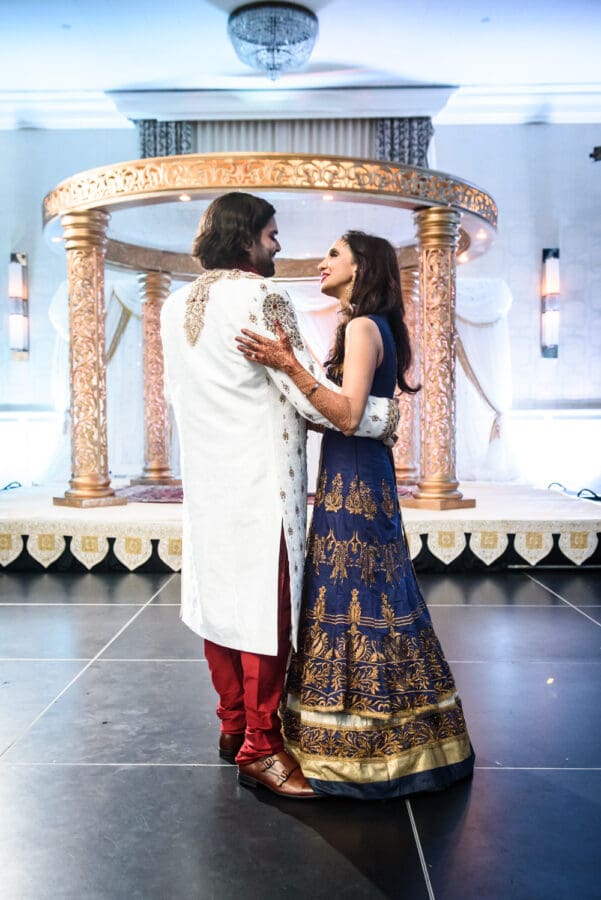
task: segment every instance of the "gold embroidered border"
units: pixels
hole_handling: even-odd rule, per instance
[[[285,746],[301,766],[304,775],[308,778],[337,782],[351,782],[359,784],[390,781],[406,776],[460,763],[468,759],[472,751],[468,735],[465,733],[452,738],[439,741],[389,757],[375,757],[352,760],[313,754],[302,751],[297,743],[285,739]]]
[[[305,705],[300,702],[298,693],[289,691],[287,705],[290,712],[294,715],[300,714],[300,721],[302,725],[330,728],[337,731],[355,731],[359,729],[365,732],[382,732],[382,721],[388,728],[406,724],[410,721],[439,712],[444,712],[454,708],[460,704],[456,689],[442,695],[439,703],[427,705],[399,713],[378,715],[359,712],[350,712],[342,705],[336,708],[322,709]],[[373,719],[374,727],[369,727],[369,721]],[[343,719],[349,724],[342,724]]]

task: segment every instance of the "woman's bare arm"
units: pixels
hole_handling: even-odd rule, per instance
[[[273,341],[248,330],[243,330],[244,338],[237,338],[240,350],[249,359],[269,367],[284,371],[318,411],[347,436],[352,435],[361,421],[367,402],[375,370],[381,359],[383,351],[380,333],[374,322],[364,316],[350,322],[346,333],[344,371],[342,389],[340,394],[322,385],[299,362],[284,330],[277,326],[278,341]]]

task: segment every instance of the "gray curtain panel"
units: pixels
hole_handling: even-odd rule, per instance
[[[140,158],[177,155],[185,154],[194,152],[193,142],[194,130],[193,123],[186,121],[137,120],[135,123],[138,135]]]
[[[414,117],[410,118],[389,118],[376,120],[376,159],[399,162],[403,164],[424,167],[428,166],[427,157],[428,147],[434,131],[430,117]]]

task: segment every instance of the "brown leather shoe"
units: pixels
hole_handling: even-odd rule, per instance
[[[283,750],[273,755],[256,760],[238,767],[238,780],[241,785],[253,788],[264,787],[281,797],[292,799],[320,799],[324,796],[314,792],[303,775],[300,767],[290,755]]]
[[[241,747],[244,741],[244,733],[233,734],[221,733],[219,741],[219,756],[223,759],[232,764],[235,764],[235,758]]]

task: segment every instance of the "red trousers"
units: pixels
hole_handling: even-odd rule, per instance
[[[213,685],[219,697],[217,715],[221,721],[221,732],[231,734],[245,734],[245,740],[236,758],[237,765],[242,765],[256,759],[277,753],[283,749],[278,709],[281,698],[290,648],[290,626],[291,622],[290,587],[287,552],[284,536],[282,532],[280,547],[278,583],[278,652],[275,657],[226,648],[205,639],[204,647]]]

